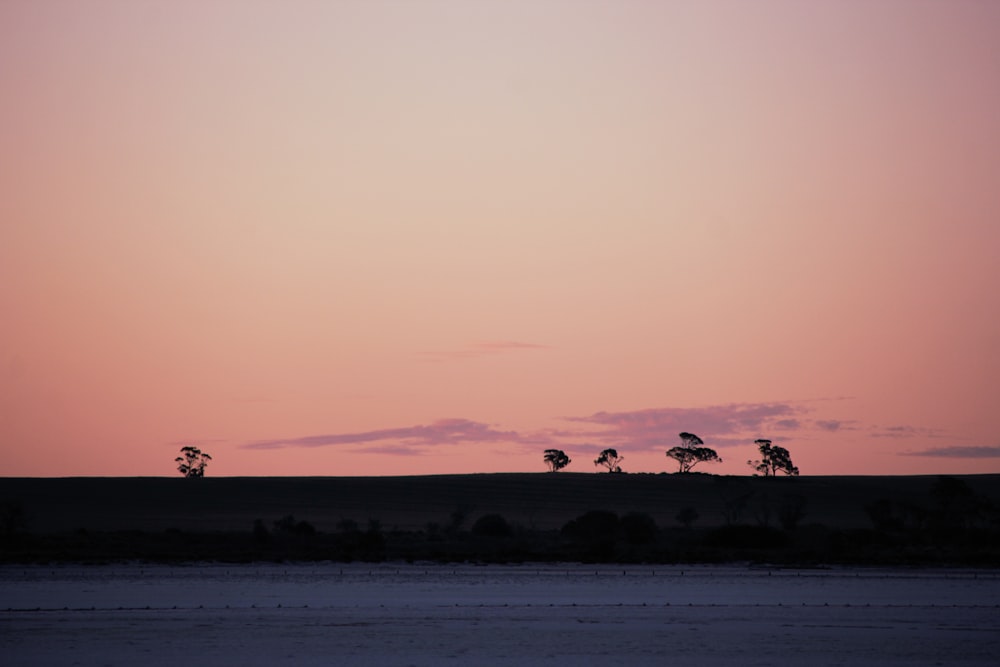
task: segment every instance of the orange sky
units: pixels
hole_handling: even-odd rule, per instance
[[[664,455],[682,430],[697,433],[725,459],[705,471],[744,475],[758,436],[786,446],[804,474],[1000,473],[1000,3],[976,1],[773,2],[474,1],[174,2],[10,0],[0,10],[0,476],[173,475],[177,449],[193,443],[214,455],[208,475],[333,475],[543,471],[542,450],[561,447],[573,458],[569,471],[593,471],[597,451],[616,446],[628,472],[674,470]]]

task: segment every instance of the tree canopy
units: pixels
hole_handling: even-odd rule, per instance
[[[789,451],[781,446],[773,445],[770,439],[758,439],[753,442],[758,448],[762,459],[754,460],[748,460],[748,464],[754,469],[756,474],[767,476],[775,476],[779,470],[787,475],[794,476],[799,474],[799,469],[792,464]]]
[[[567,466],[571,461],[564,451],[557,449],[547,449],[544,453],[543,460],[549,468],[550,472],[555,472]]]
[[[208,453],[202,452],[199,448],[192,446],[187,446],[180,448],[181,456],[176,457],[175,461],[178,465],[178,470],[184,477],[191,478],[200,478],[204,476],[204,470],[212,458]]]
[[[602,451],[594,462],[595,466],[603,466],[607,468],[609,473],[622,473],[620,463],[624,460],[624,456],[620,456],[614,448],[609,448]]]
[[[723,462],[714,449],[704,446],[703,440],[695,434],[683,432],[679,434],[682,444],[671,448],[666,452],[666,456],[677,461],[679,465],[679,472],[688,474],[695,465],[704,462]]]

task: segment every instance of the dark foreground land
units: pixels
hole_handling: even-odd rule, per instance
[[[0,562],[99,562],[133,560],[165,562],[208,560],[231,562],[332,560],[343,561],[539,562],[554,561],[665,563],[749,561],[821,565],[826,563],[1000,566],[1000,475],[755,478],[705,475],[519,473],[405,477],[279,478],[0,478]]]

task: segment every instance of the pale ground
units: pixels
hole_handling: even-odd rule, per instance
[[[525,665],[996,665],[1000,650],[1000,572],[953,570],[773,570],[743,567],[660,567],[365,565],[329,565],[24,567],[0,567],[0,663],[7,665]]]

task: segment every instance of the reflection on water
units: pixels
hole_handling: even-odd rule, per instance
[[[289,607],[484,605],[768,605],[993,606],[1000,600],[1000,572],[993,570],[917,570],[853,568],[797,570],[756,567],[646,566],[523,565],[519,566],[318,564],[162,566],[133,564],[108,566],[0,567],[0,609],[264,607],[281,605]]]
[[[840,569],[795,570],[737,567],[460,566],[311,564],[307,565],[194,566],[0,567],[0,654],[11,664],[233,665],[336,665],[340,666],[474,664],[517,666],[543,663],[548,666],[613,665],[847,665],[869,667],[892,665],[995,665],[1000,651],[1000,575],[997,571]]]

